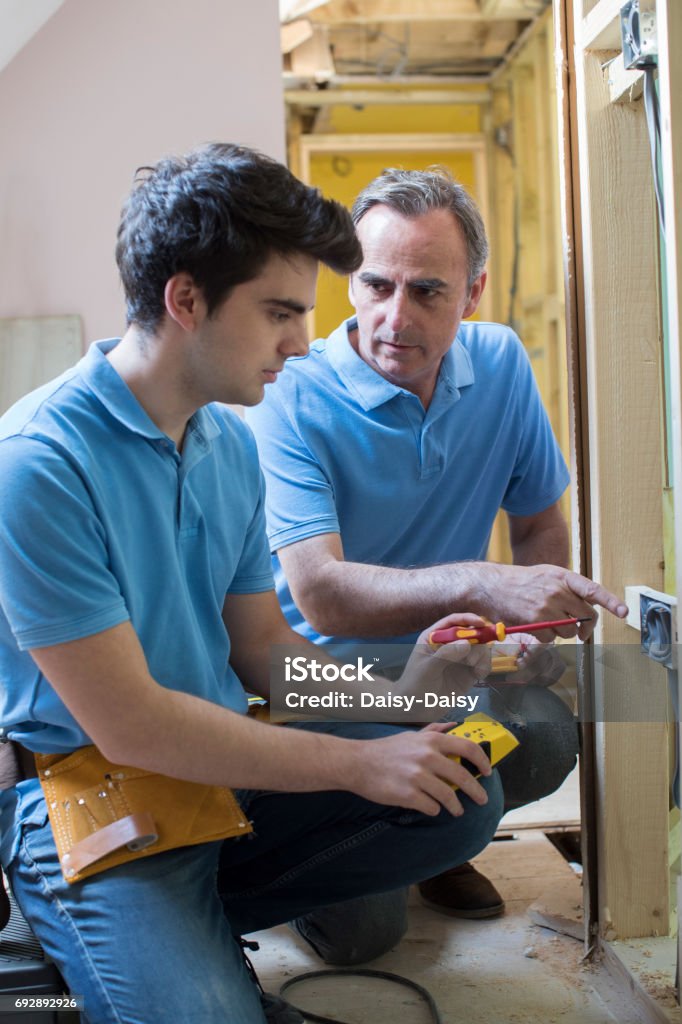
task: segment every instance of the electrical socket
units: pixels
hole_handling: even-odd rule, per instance
[[[645,585],[630,585],[625,587],[625,602],[629,608],[626,623],[641,632],[642,623],[641,612],[641,595],[668,606],[672,609],[672,619],[674,643],[677,643],[677,598],[673,595],[663,593]]]
[[[642,585],[638,585],[625,588],[625,596],[629,609],[627,623],[640,631],[642,653],[669,668],[674,668],[676,661],[677,631],[677,600],[675,596],[663,593]]]

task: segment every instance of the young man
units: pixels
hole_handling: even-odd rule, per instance
[[[523,345],[507,326],[461,321],[475,313],[485,286],[488,245],[481,215],[467,192],[444,173],[389,170],[369,184],[357,198],[352,213],[363,249],[363,265],[350,276],[349,294],[356,313],[325,340],[315,342],[308,357],[289,363],[277,389],[246,416],[255,432],[267,483],[267,519],[279,598],[290,625],[317,644],[374,640],[401,645],[410,641],[431,619],[453,608],[466,608],[507,623],[588,616],[579,633],[585,638],[595,625],[595,603],[622,617],[625,607],[596,584],[563,568],[568,560],[568,532],[557,502],[570,480],[544,410]],[[535,686],[503,700],[491,695],[494,715],[522,722],[535,718],[542,725],[525,729],[522,746],[526,769],[510,759],[501,769],[508,809],[555,790],[576,761],[577,734],[569,712],[554,694]],[[356,917],[350,904],[296,925],[329,961],[342,962],[378,954],[397,940],[405,925],[404,895],[391,908],[389,899],[360,905]],[[479,917],[501,914],[504,904],[495,887],[469,865],[460,865],[421,887],[428,904],[456,916]],[[509,513],[513,567],[484,562],[494,517],[501,507]],[[352,952],[343,935],[354,935]]]
[[[234,936],[286,921],[326,903],[406,884],[471,857],[491,839],[503,808],[499,780],[478,747],[431,726],[419,731],[381,725],[319,723],[278,729],[248,718],[245,691],[268,695],[270,645],[301,641],[285,622],[274,592],[263,515],[263,487],[252,436],[238,418],[216,403],[258,404],[290,356],[306,354],[305,314],[313,307],[318,260],[346,274],[360,264],[360,250],[347,212],[297,181],[277,162],[244,148],[216,144],[143,170],[122,214],[116,255],[128,303],[128,326],[123,338],[94,343],[76,367],[19,402],[0,420],[0,604],[1,738],[61,760],[43,773],[48,789],[71,753],[94,745],[113,766],[102,791],[47,804],[38,779],[29,777],[0,793],[0,857],[19,904],[73,993],[83,994],[88,1024],[174,1020],[189,1024],[262,1024],[265,1015]],[[74,814],[134,769],[160,773],[172,790],[173,780],[236,788],[247,835],[133,858],[73,882],[72,850],[59,861],[48,813]],[[485,669],[486,657],[465,643],[450,646],[454,673],[464,689]],[[477,782],[452,756],[468,757],[486,777]],[[413,681],[417,686],[426,655],[420,654]]]

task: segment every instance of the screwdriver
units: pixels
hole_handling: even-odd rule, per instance
[[[429,635],[429,642],[432,646],[436,646],[453,642],[457,640],[466,639],[472,644],[484,644],[496,641],[501,642],[509,635],[519,633],[532,633],[561,626],[578,624],[590,620],[589,616],[584,618],[567,618],[558,620],[539,622],[515,626],[506,626],[503,622],[492,623],[481,626],[457,626],[435,630]]]

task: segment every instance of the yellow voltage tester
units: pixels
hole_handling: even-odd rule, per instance
[[[479,744],[493,766],[507,756],[518,746],[519,742],[513,734],[500,723],[483,713],[479,712],[466,718],[462,723],[449,730],[447,734],[470,740]],[[478,777],[482,774],[475,765],[467,759],[459,756],[453,756],[452,760],[459,761],[474,777]],[[453,789],[460,789],[456,784]]]

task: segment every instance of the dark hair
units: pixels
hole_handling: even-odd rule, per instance
[[[137,169],[135,186],[123,208],[117,237],[116,258],[125,292],[128,320],[151,332],[157,328],[165,312],[164,291],[167,281],[178,272],[188,272],[203,292],[209,315],[221,304],[234,286],[256,277],[272,254],[284,255],[302,253],[321,261],[337,272],[347,274],[361,266],[362,252],[348,211],[337,202],[323,198],[320,192],[299,182],[282,164],[257,151],[236,145],[212,143],[181,157],[166,157],[153,166]]]
[[[385,170],[360,193],[354,202],[351,213],[355,226],[374,205],[385,205],[408,217],[421,216],[434,209],[445,209],[450,211],[459,223],[464,234],[468,256],[470,287],[483,271],[489,251],[485,228],[481,215],[474,201],[461,184],[455,181],[446,168],[432,167],[425,171],[390,168]]]

